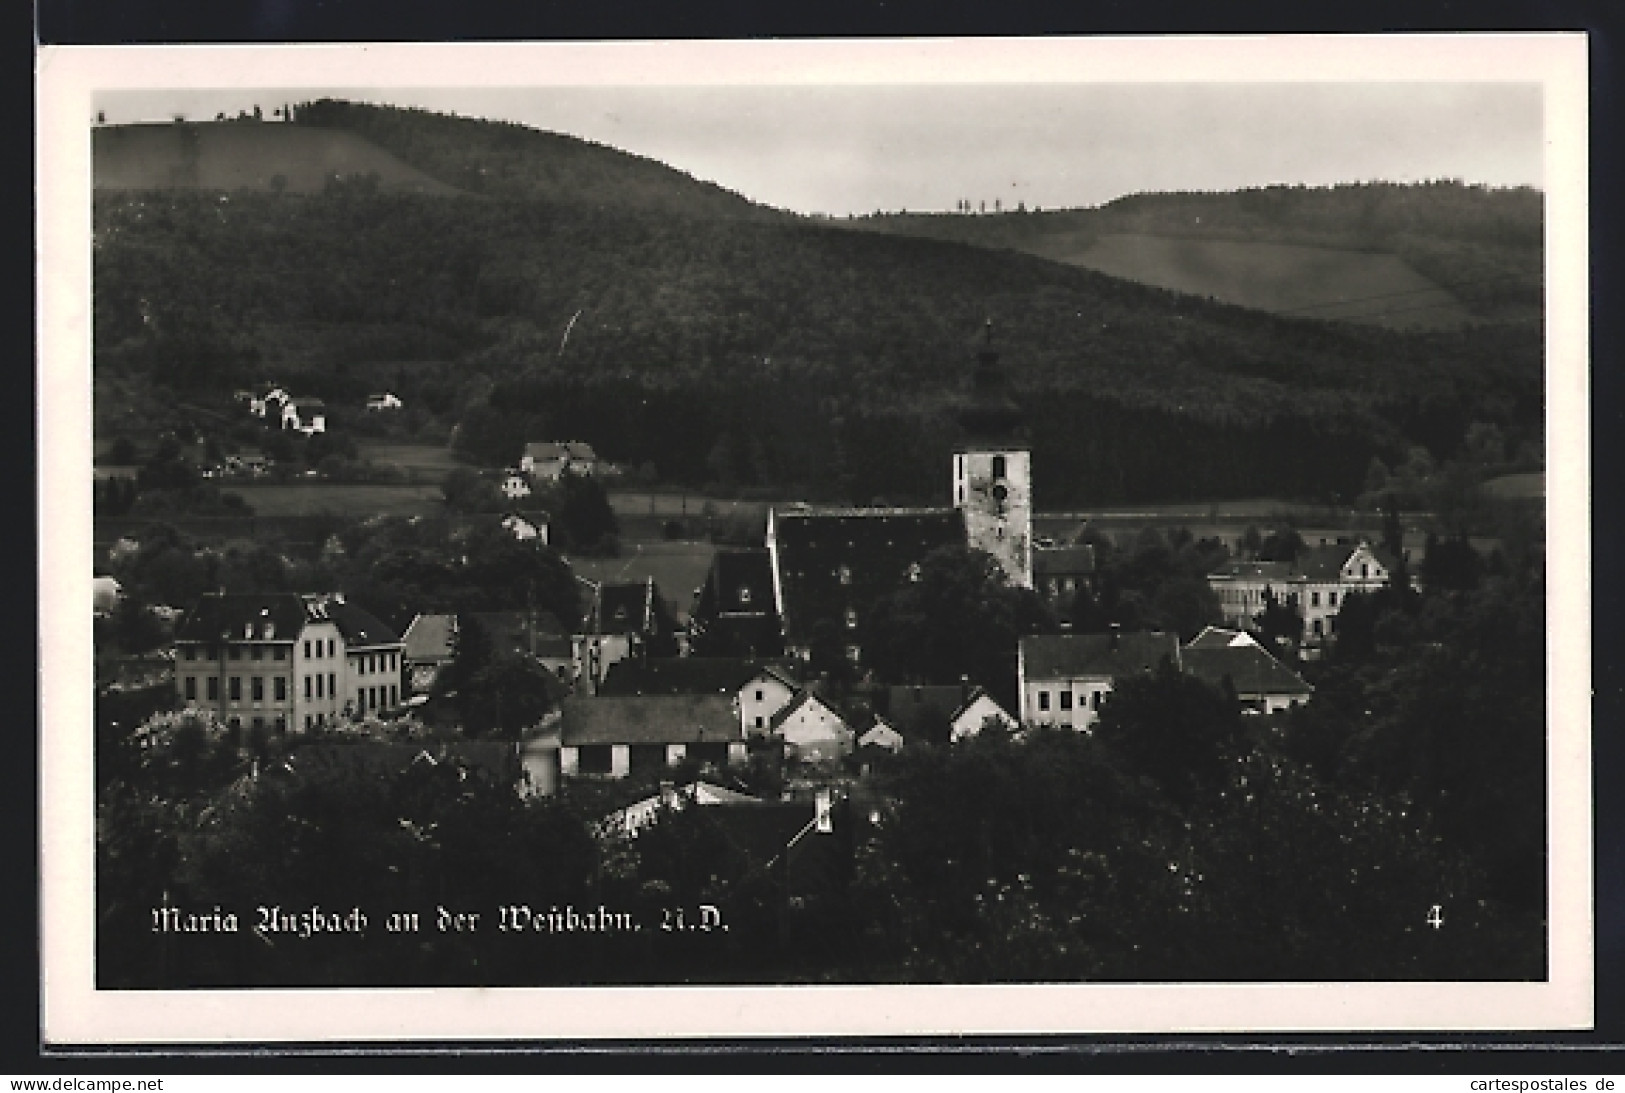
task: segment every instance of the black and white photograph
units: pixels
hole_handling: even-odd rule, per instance
[[[1366,39],[966,40],[46,49],[41,66],[44,889],[47,1033],[103,1039],[1041,1031],[1585,1027],[1592,1016],[1584,36],[1447,35]]]

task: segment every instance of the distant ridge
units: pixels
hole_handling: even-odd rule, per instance
[[[92,137],[93,184],[97,189],[130,190],[192,189],[320,192],[333,177],[377,176],[382,189],[427,194],[456,194],[457,188],[433,178],[362,137],[347,131],[275,122],[237,121],[154,123],[96,127]]]

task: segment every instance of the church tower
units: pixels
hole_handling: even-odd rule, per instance
[[[1009,395],[993,342],[992,320],[987,321],[968,397],[957,416],[965,434],[953,457],[953,505],[963,513],[969,547],[989,553],[999,561],[1012,585],[1033,588],[1031,454],[1024,436],[1024,415]]]

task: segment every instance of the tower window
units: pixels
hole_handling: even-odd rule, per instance
[[[1006,477],[1006,457],[1002,455],[995,455],[992,459],[992,476],[997,479],[1001,479]]]

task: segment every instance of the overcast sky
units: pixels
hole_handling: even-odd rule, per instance
[[[765,203],[805,213],[952,209],[959,199],[1045,207],[1092,206],[1135,192],[1233,189],[1279,183],[1318,185],[1357,181],[1453,178],[1496,186],[1543,185],[1542,88],[1534,83],[1109,83],[628,87],[624,86],[389,90],[350,88],[244,91],[103,92],[96,100],[110,122],[213,116],[329,96],[507,120],[585,138],[656,159]]]

